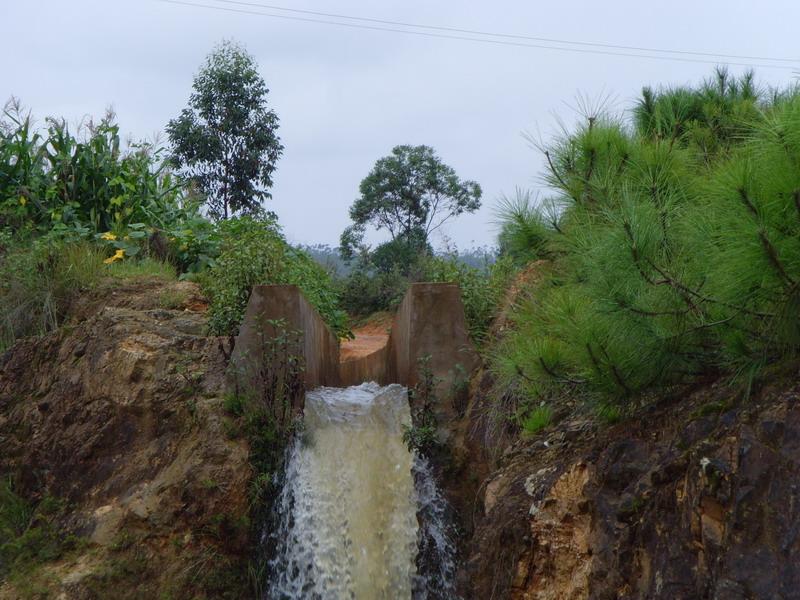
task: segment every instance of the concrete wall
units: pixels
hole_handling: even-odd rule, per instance
[[[480,360],[469,337],[460,290],[456,284],[431,283],[415,283],[410,286],[397,312],[388,343],[387,380],[413,387],[418,381],[417,361],[428,354],[431,358],[430,366],[435,376],[439,379],[438,390],[440,399],[447,396],[455,375],[456,365],[460,365],[468,375],[478,366]],[[441,406],[441,411],[447,413],[453,412],[450,406]]]
[[[322,386],[343,386],[356,385],[366,381],[376,381],[381,384],[400,383],[412,388],[418,381],[417,360],[430,354],[432,371],[439,380],[440,397],[445,397],[453,380],[454,370],[459,364],[468,375],[478,364],[479,358],[469,338],[459,287],[455,284],[417,283],[411,285],[395,317],[387,346],[363,357],[339,362],[339,341],[295,285],[261,285],[253,289],[231,360],[230,375],[234,384],[245,391],[260,391],[259,372],[263,363],[263,348],[265,340],[273,339],[278,332],[268,321],[282,319],[288,328],[302,332],[301,345],[306,364],[305,381],[307,390]]]
[[[300,344],[305,364],[305,384],[307,389],[323,386],[339,386],[339,348],[338,339],[325,323],[315,309],[305,298],[296,285],[260,285],[253,288],[230,362],[229,377],[233,386],[243,393],[258,393],[263,389],[260,374],[264,358],[264,343],[280,333],[270,321],[283,320],[287,329],[300,332]]]
[[[388,379],[387,371],[388,361],[388,346],[384,346],[368,355],[343,361],[339,364],[339,373],[340,383],[343,387],[347,386],[356,385],[369,381],[374,381],[383,385],[394,382]]]

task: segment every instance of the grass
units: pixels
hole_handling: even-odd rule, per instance
[[[159,293],[158,300],[159,306],[164,309],[173,310],[181,309],[188,299],[188,293],[182,290],[166,289]]]
[[[115,278],[126,279],[144,277],[157,277],[169,280],[175,280],[177,277],[176,272],[174,267],[168,263],[148,258],[116,262],[110,265],[104,265],[105,268],[101,271],[101,275],[108,276]]]
[[[29,336],[45,334],[58,328],[66,320],[70,304],[79,296],[96,287],[104,278],[129,279],[143,277],[157,277],[169,280],[176,279],[175,270],[171,265],[147,258],[141,259],[132,259],[106,264],[107,250],[88,242],[69,243],[43,238],[26,246],[18,247],[0,258],[0,351],[9,347],[18,339]]]
[[[548,405],[543,404],[538,406],[531,411],[522,419],[521,426],[524,434],[529,435],[533,435],[551,424],[553,415],[552,410]]]
[[[65,552],[80,547],[82,543],[81,539],[64,531],[59,527],[58,522],[66,507],[65,503],[48,495],[35,505],[17,493],[10,478],[0,480],[0,579],[7,578],[11,580],[33,585],[35,578],[29,576],[39,565],[60,558]]]

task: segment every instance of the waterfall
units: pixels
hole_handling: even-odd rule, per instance
[[[369,383],[347,388],[320,388],[307,394],[302,433],[296,437],[288,453],[284,484],[276,503],[277,517],[268,538],[274,550],[266,600],[323,599],[369,600],[411,598],[453,598],[454,548],[444,521],[444,503],[426,463],[409,452],[402,439],[402,426],[411,422],[406,388],[396,384],[383,387]],[[418,569],[419,560],[431,562]],[[430,561],[425,557],[433,552],[436,557]]]

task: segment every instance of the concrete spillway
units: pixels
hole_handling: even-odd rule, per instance
[[[446,390],[452,381],[454,367],[458,365],[468,374],[478,364],[478,358],[468,334],[459,289],[456,284],[419,283],[411,285],[394,318],[386,345],[366,356],[339,361],[339,341],[295,285],[266,285],[254,287],[231,359],[231,373],[239,389],[259,388],[259,373],[262,367],[264,339],[278,335],[274,323],[280,319],[287,329],[300,331],[305,370],[305,384],[308,391],[320,386],[337,387],[356,385],[368,381],[374,381],[382,385],[397,383],[410,388],[418,382],[417,360],[430,355],[430,367],[437,378],[441,390]]]
[[[257,286],[252,293],[231,360],[231,375],[238,390],[264,397],[262,385],[267,361],[280,359],[263,352],[284,328],[299,332],[298,352],[304,354],[306,394],[293,409],[303,420],[302,434],[296,436],[288,452],[283,485],[276,504],[276,516],[263,541],[273,554],[266,596],[269,600],[346,598],[372,600],[403,598],[454,598],[455,553],[445,503],[425,459],[410,452],[403,440],[403,427],[411,424],[411,412],[407,388],[418,383],[417,361],[424,356],[439,381],[440,391],[448,389],[457,365],[468,374],[477,363],[477,354],[469,341],[458,286],[443,284],[414,284],[397,312],[385,344],[366,354],[339,361],[339,342],[295,286]],[[435,409],[440,419],[447,416],[453,404],[444,400]]]

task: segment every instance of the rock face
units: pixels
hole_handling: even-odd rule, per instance
[[[242,587],[242,555],[247,549],[248,482],[250,475],[247,446],[226,436],[223,406],[225,360],[217,339],[205,337],[203,307],[192,284],[152,280],[106,290],[75,308],[76,321],[44,338],[19,342],[0,358],[0,473],[15,477],[22,495],[34,501],[49,496],[64,501],[66,508],[57,526],[82,541],[57,561],[34,568],[28,576],[50,595],[65,599],[89,598],[226,597]],[[0,586],[0,599],[23,596],[10,582]]]
[[[733,390],[712,386],[656,404],[636,421],[613,426],[599,425],[586,417],[572,415],[537,436],[517,443],[483,484],[474,531],[467,545],[461,579],[467,598],[507,598],[527,600],[641,598],[696,599],[800,599],[800,388],[790,376],[752,399],[733,402]]]

